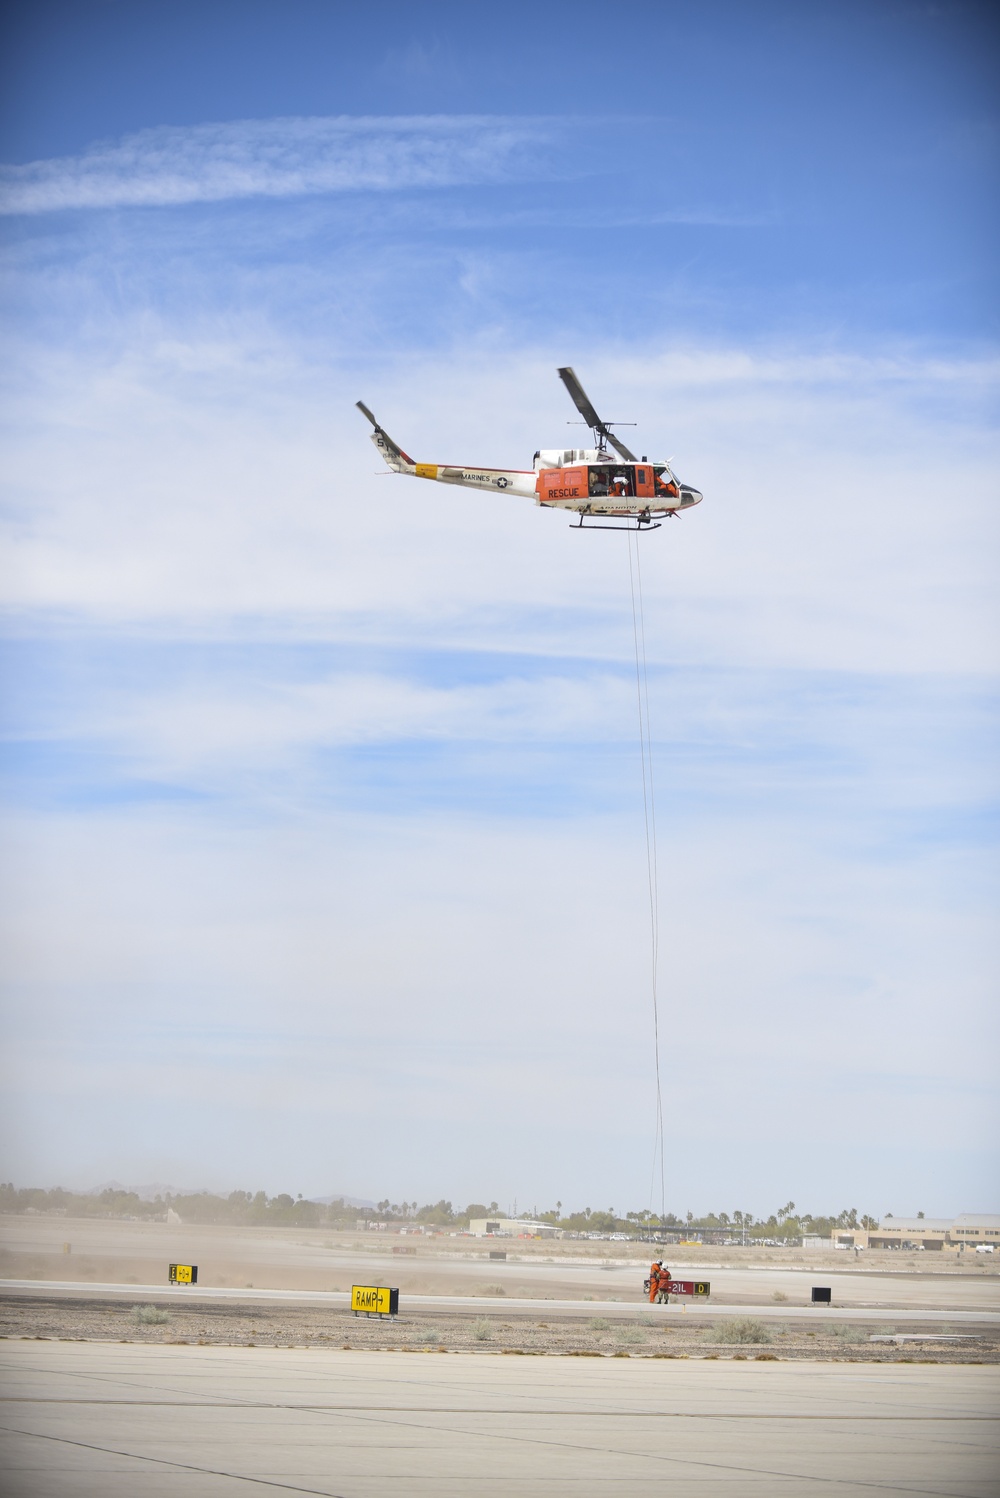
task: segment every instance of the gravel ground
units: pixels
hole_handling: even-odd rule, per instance
[[[609,1322],[598,1317],[561,1318],[552,1322],[505,1319],[502,1312],[478,1317],[410,1313],[385,1321],[353,1316],[348,1310],[201,1303],[190,1309],[161,1305],[169,1318],[161,1323],[142,1323],[132,1305],[113,1300],[0,1297],[0,1339],[111,1341],[139,1343],[281,1347],[331,1346],[372,1350],[451,1353],[486,1351],[525,1355],[799,1359],[857,1362],[1000,1363],[1000,1334],[989,1331],[970,1340],[954,1342],[870,1342],[871,1324],[845,1323],[841,1334],[768,1324],[763,1329],[769,1341],[752,1340],[739,1344],[717,1340],[732,1325],[722,1322],[697,1329],[649,1322],[641,1311],[633,1320]],[[880,1325],[876,1331],[885,1335],[893,1329]],[[907,1335],[922,1330],[907,1325]]]

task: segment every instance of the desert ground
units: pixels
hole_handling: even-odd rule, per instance
[[[853,1254],[753,1248],[673,1249],[668,1260],[679,1275],[711,1280],[710,1300],[650,1307],[642,1288],[650,1253],[644,1245],[557,1240],[492,1242],[458,1237],[420,1238],[310,1230],[245,1229],[38,1217],[0,1217],[0,1332],[8,1338],[48,1337],[165,1343],[379,1348],[481,1350],[648,1356],[746,1356],[731,1328],[746,1316],[768,1329],[756,1352],[769,1356],[898,1360],[919,1354],[937,1361],[994,1361],[1000,1340],[1000,1275],[991,1258],[887,1252],[856,1260]],[[351,1315],[347,1296],[352,1283],[392,1284],[400,1289],[400,1316],[388,1324]],[[169,1262],[197,1263],[198,1287],[168,1287]],[[169,1320],[147,1324],[136,1321],[136,1305],[155,1304]],[[834,1299],[829,1310],[810,1304],[813,1284],[829,1285]]]
[[[858,1318],[832,1320],[820,1312],[807,1318],[665,1315],[663,1307],[635,1306],[627,1313],[600,1303],[568,1309],[565,1302],[542,1311],[536,1301],[438,1310],[424,1303],[388,1320],[353,1315],[347,1307],[237,1300],[185,1299],[162,1295],[147,1300],[101,1293],[37,1295],[0,1292],[0,1340],[69,1342],[88,1341],[140,1345],[257,1348],[338,1348],[345,1350],[561,1356],[756,1361],[797,1360],[879,1363],[1000,1363],[1000,1324],[974,1325],[964,1321],[874,1322]]]
[[[641,1302],[652,1249],[640,1244],[566,1240],[486,1240],[449,1236],[423,1237],[294,1229],[260,1229],[3,1215],[0,1219],[0,1279],[106,1284],[166,1285],[169,1262],[197,1263],[200,1287],[347,1292],[352,1283],[393,1283],[403,1295],[498,1296],[533,1299]],[[654,1253],[684,1277],[710,1279],[713,1305],[763,1306],[808,1304],[813,1283],[831,1286],[834,1305],[870,1309],[1000,1312],[1000,1266],[992,1256],[886,1251],[856,1257],[843,1251],[807,1251],[784,1248],[672,1246]],[[505,1251],[503,1261],[490,1256]]]

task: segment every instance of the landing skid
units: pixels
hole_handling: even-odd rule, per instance
[[[584,514],[581,512],[578,522],[569,528],[574,529],[582,529],[640,533],[641,532],[660,528],[662,522],[638,517],[635,524],[602,524],[598,523],[584,524]]]

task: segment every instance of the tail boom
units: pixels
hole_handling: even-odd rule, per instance
[[[439,482],[485,490],[514,493],[524,497],[536,497],[536,475],[534,471],[500,470],[478,467],[417,463],[396,444],[380,426],[373,414],[362,402],[358,401],[357,406],[371,423],[374,429],[371,439],[389,467],[395,472]]]

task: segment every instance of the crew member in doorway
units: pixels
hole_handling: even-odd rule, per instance
[[[662,1268],[662,1261],[654,1261],[651,1266],[648,1284],[649,1284],[649,1299],[650,1303],[656,1303],[659,1289],[659,1280]]]

